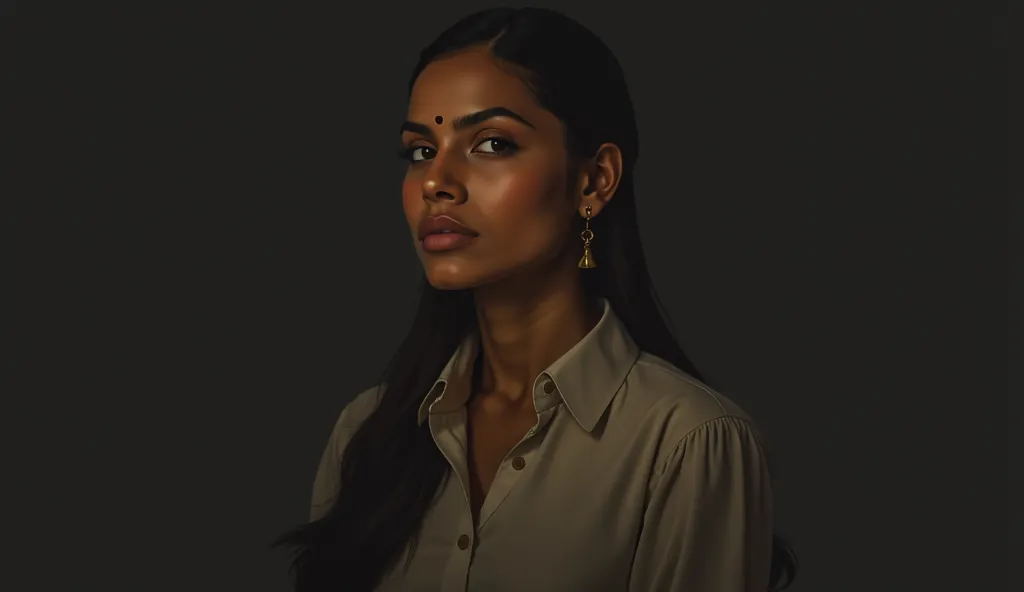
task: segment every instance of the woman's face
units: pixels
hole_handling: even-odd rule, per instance
[[[498,67],[488,51],[472,49],[439,60],[427,66],[414,84],[401,139],[410,162],[403,185],[403,208],[429,282],[438,289],[464,289],[486,285],[532,269],[539,269],[566,255],[569,238],[578,238],[571,226],[580,206],[569,183],[565,139],[561,121],[537,104],[535,98],[518,77]]]

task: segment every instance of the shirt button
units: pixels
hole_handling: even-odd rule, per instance
[[[512,464],[513,469],[517,470],[522,470],[525,466],[526,463],[523,457],[518,456],[513,459]]]
[[[457,542],[459,549],[464,550],[468,548],[470,540],[468,535],[464,535],[460,536]]]
[[[554,383],[549,381],[549,382],[545,383],[543,387],[544,392],[549,395],[553,393],[554,392],[556,387]]]

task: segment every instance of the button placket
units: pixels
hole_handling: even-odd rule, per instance
[[[465,514],[459,521],[456,533],[462,533],[453,542],[456,548],[450,553],[439,590],[450,591],[465,590],[466,582],[472,561],[472,550],[476,542],[476,535],[473,531],[472,517],[467,506]]]

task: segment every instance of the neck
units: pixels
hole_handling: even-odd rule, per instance
[[[555,269],[510,279],[475,290],[474,297],[480,334],[481,362],[478,386],[480,392],[501,396],[513,402],[532,407],[532,387],[536,376],[579,342],[599,320],[601,312],[594,302],[587,302],[579,272],[573,260],[571,268],[564,262]]]

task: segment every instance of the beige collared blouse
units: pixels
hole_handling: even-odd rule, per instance
[[[606,301],[602,318],[587,336],[537,377],[533,386],[537,423],[503,460],[483,503],[475,529],[468,499],[466,407],[473,364],[479,345],[471,336],[459,347],[422,404],[419,422],[428,421],[436,444],[454,471],[426,518],[415,556],[403,558],[379,586],[378,592],[612,592],[766,592],[772,547],[773,511],[769,471],[760,437],[751,419],[732,402],[661,359],[640,351]],[[378,392],[375,387],[360,394],[341,413],[322,458],[313,489],[312,519],[319,517],[336,495],[338,466],[343,449],[360,422],[375,408]]]

